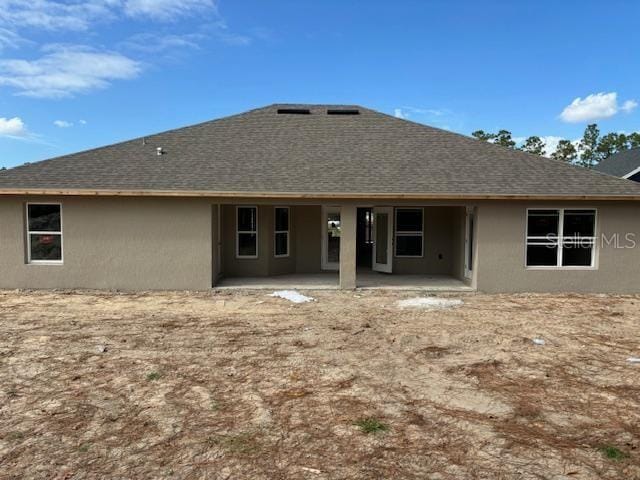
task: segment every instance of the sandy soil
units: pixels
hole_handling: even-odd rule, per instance
[[[124,294],[92,292],[4,292],[0,292],[0,478],[92,479],[97,478],[321,479],[640,479],[640,365],[627,362],[629,356],[640,356],[640,296],[467,295],[457,308],[430,310],[399,307],[397,301],[415,296],[405,292],[311,292],[317,301],[300,305],[258,293],[166,293]],[[382,431],[366,433],[356,423],[367,418]],[[544,338],[545,346],[533,345],[532,338]]]

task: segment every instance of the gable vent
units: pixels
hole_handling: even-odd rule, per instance
[[[360,114],[359,110],[355,109],[328,109],[327,112],[328,115],[358,115]]]
[[[301,115],[307,115],[311,113],[309,109],[295,108],[283,108],[277,110],[277,114]]]

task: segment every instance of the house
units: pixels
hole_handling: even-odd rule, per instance
[[[595,170],[611,175],[635,181],[640,183],[640,148],[632,148],[634,149],[624,150],[612,155],[604,160],[594,167]]]
[[[639,292],[640,280],[640,200],[639,184],[390,116],[359,106],[328,105],[272,105],[237,115],[19,167],[0,172],[0,288],[201,289],[227,285],[282,285],[284,278],[293,287],[318,282],[337,287],[413,285],[437,289],[438,285],[489,292]]]

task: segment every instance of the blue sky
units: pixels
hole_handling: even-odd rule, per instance
[[[0,0],[0,166],[9,166],[68,153],[223,116],[277,102],[324,103],[354,103],[466,134],[478,129],[510,129],[517,138],[532,135],[577,139],[587,123],[597,122],[603,131],[640,131],[640,55],[640,2],[550,1],[370,1],[158,0]]]

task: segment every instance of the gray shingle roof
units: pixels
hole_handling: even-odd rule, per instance
[[[273,105],[245,113],[91,150],[18,167],[0,173],[0,190],[77,190],[201,192],[291,193],[320,194],[407,194],[431,196],[504,196],[521,195],[544,196],[640,196],[640,184],[547,159],[493,145],[461,135],[404,120],[357,106],[301,105]],[[309,108],[310,115],[277,114],[278,108]],[[328,109],[357,109],[360,115],[327,115]],[[159,146],[165,153],[159,157],[155,152]]]
[[[640,168],[640,148],[634,148],[636,149],[625,150],[612,155],[598,164],[595,168],[598,171],[619,177],[623,177]]]

